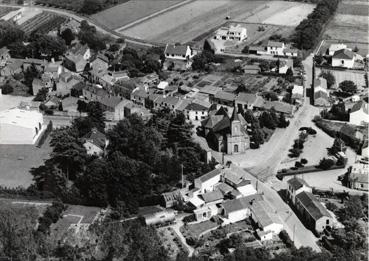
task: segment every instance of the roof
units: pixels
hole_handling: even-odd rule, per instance
[[[320,86],[321,87],[325,89],[327,89],[327,82],[325,78],[320,77],[314,80],[314,87]]]
[[[201,122],[201,124],[204,128],[208,128],[210,129],[212,128],[223,119],[224,116],[220,115],[212,115],[210,116],[206,119]]]
[[[232,191],[233,189],[234,191],[233,187],[232,187],[229,185],[223,182],[222,182],[218,184],[217,183],[216,188],[219,190],[224,194],[226,194]]]
[[[249,104],[251,104],[255,102],[257,98],[258,97],[254,94],[241,92],[237,95],[236,100],[238,102],[243,102]]]
[[[352,113],[360,110],[363,109],[363,110],[367,115],[368,113],[368,103],[362,100],[361,100],[354,104],[354,106],[352,108],[350,113]]]
[[[84,136],[85,139],[98,147],[102,149],[104,149],[106,144],[106,138],[105,134],[102,133],[95,128],[93,128],[89,133]]]
[[[253,194],[255,195],[252,195],[236,199],[224,201],[222,204],[223,207],[226,212],[229,213],[234,212],[248,208],[250,208],[251,204],[255,204],[253,203],[262,200],[262,195],[258,194]]]
[[[204,204],[205,202],[197,196],[194,197],[189,200],[190,203],[196,207],[198,207]]]
[[[347,49],[340,49],[342,50],[338,50],[334,52],[333,57],[333,58],[338,59],[350,59],[350,60],[354,58],[354,53],[351,51]]]
[[[198,179],[202,182],[206,182],[206,181],[211,179],[219,175],[221,175],[221,173],[222,173],[220,169],[215,169],[203,175],[198,178],[196,179]]]
[[[229,169],[225,170],[225,173],[224,178],[237,185],[238,184],[243,180],[244,176],[241,172],[238,173],[228,170]]]
[[[222,91],[218,91],[215,95],[214,97],[218,99],[220,99],[230,101],[234,101],[236,97],[236,95],[232,93]]]
[[[270,205],[265,201],[256,201],[251,205],[251,209],[259,225],[263,228],[272,224],[282,224],[281,220],[279,218],[273,211]]]
[[[250,46],[249,48],[249,52],[252,51],[265,51],[265,47],[261,46]]]
[[[148,98],[149,96],[149,94],[144,91],[146,90],[138,89],[136,91],[132,92],[132,95],[143,98]]]
[[[296,196],[296,198],[313,219],[316,220],[320,219],[322,217],[331,217],[330,213],[327,210],[315,197],[312,193],[304,191],[303,191]]]
[[[200,88],[200,92],[203,93],[211,95],[215,95],[220,89],[219,87],[208,85],[207,85],[202,88]]]
[[[202,194],[202,196],[205,202],[208,203],[216,201],[223,199],[223,193],[219,190],[214,190],[214,191]]]
[[[0,48],[0,56],[1,56],[5,54],[9,53],[9,49],[7,47],[4,47]]]
[[[208,108],[200,104],[194,102],[189,104],[188,104],[185,109],[187,110],[198,111],[208,111]]]
[[[85,53],[89,48],[87,44],[83,45],[82,44],[78,44],[76,45],[69,51],[75,55],[84,55]]]
[[[274,47],[278,47],[282,48],[284,44],[283,42],[272,41],[268,41],[267,46]]]
[[[323,99],[328,100],[328,95],[327,93],[320,90],[315,92],[314,93],[314,97],[315,101],[317,99]]]
[[[165,49],[165,53],[168,53],[170,55],[175,54],[173,55],[178,55],[183,56],[181,55],[186,55],[188,45],[181,45],[167,44],[166,48]]]
[[[296,190],[304,186],[308,186],[308,184],[303,180],[299,178],[295,177],[287,181],[288,184],[295,190]]]
[[[270,109],[274,108],[275,111],[284,113],[288,114],[292,114],[294,106],[290,104],[284,102],[278,101],[265,101],[263,107],[266,109],[270,110]]]
[[[235,106],[233,110],[232,116],[230,120],[231,122],[236,121],[240,121],[239,115],[237,111],[237,106]]]
[[[293,89],[292,90],[292,94],[298,94],[303,95],[304,91],[304,87],[300,85],[294,85]]]
[[[6,67],[10,68],[9,69],[14,71],[15,70],[21,68],[22,64],[23,64],[22,60],[20,60],[16,59],[18,60],[13,60],[12,63],[8,64]]]
[[[3,111],[0,112],[0,125],[3,124],[8,124],[17,126],[25,128],[31,128],[33,129],[41,123],[43,122],[43,117],[41,113],[37,111],[33,110],[24,110],[17,108],[14,108]]]

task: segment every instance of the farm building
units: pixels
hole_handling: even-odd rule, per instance
[[[246,39],[247,37],[247,29],[239,24],[235,25],[231,25],[228,27],[222,27],[220,28],[215,32],[214,39],[219,40],[223,40],[238,41],[242,41]]]
[[[222,170],[218,169],[215,169],[210,172],[194,180],[194,184],[195,188],[199,189],[201,194],[202,193],[209,192],[214,190],[215,185],[219,183],[221,179],[222,174]]]
[[[269,232],[269,231],[275,234],[279,234],[283,229],[283,225],[282,222],[277,215],[273,211],[271,207],[267,202],[263,201],[256,201],[252,203],[250,207],[251,211],[251,217],[252,219],[258,226],[261,229],[265,232]]]
[[[43,115],[39,112],[35,110],[24,110],[17,108],[10,109],[0,112],[0,144],[34,144],[42,132],[43,128]]]
[[[148,226],[153,225],[153,226],[162,225],[176,221],[175,220],[176,211],[169,209],[165,209],[159,206],[148,206],[150,207],[145,207],[139,208],[139,215],[143,217],[146,225]]]
[[[318,233],[322,233],[327,227],[333,227],[333,220],[330,214],[327,210],[315,197],[311,192],[304,191],[296,195],[296,201],[295,205],[297,209],[301,216],[309,227],[314,231]]]
[[[351,50],[347,49],[340,49],[342,50],[335,51],[332,57],[332,67],[336,67],[353,68],[354,66],[355,56],[353,52]]]
[[[234,223],[245,219],[249,217],[251,213],[250,206],[255,203],[262,200],[263,199],[261,195],[259,194],[255,194],[255,195],[224,201],[221,205],[222,211],[222,215],[227,219],[229,223]]]
[[[350,124],[357,125],[361,125],[368,124],[369,122],[368,103],[364,101],[359,101],[353,106],[350,112],[349,120]]]
[[[312,192],[312,190],[307,184],[304,180],[303,180],[299,178],[295,177],[287,181],[288,185],[288,196],[294,205],[295,203],[295,199],[298,194],[304,191]]]
[[[179,45],[167,44],[164,53],[166,58],[170,59],[187,60],[191,59],[194,55],[194,53],[190,46],[186,45]]]

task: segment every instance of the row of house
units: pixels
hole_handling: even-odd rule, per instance
[[[249,54],[265,55],[278,56],[297,57],[298,55],[298,50],[287,46],[284,42],[272,41],[268,41],[266,45],[264,46],[250,46],[249,49]]]

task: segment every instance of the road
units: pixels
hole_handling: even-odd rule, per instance
[[[143,46],[150,47],[154,46],[154,44],[149,43],[138,40],[132,38],[128,38],[125,36],[121,34],[107,28],[86,16],[83,16],[79,14],[69,11],[63,9],[59,9],[50,7],[37,6],[29,7],[21,5],[5,4],[0,4],[0,7],[3,6],[18,8],[23,8],[26,10],[32,8],[36,8],[41,10],[44,11],[52,12],[63,16],[66,16],[80,22],[84,20],[88,21],[89,24],[95,26],[97,31],[105,34],[110,36],[115,39],[117,39],[123,37],[127,43],[131,43],[131,44]]]

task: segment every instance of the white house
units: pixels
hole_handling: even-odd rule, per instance
[[[284,56],[284,54],[285,44],[282,42],[268,41],[267,46],[267,50],[266,50],[268,54],[275,55]]]
[[[185,114],[187,119],[193,121],[198,122],[203,120],[207,118],[208,116],[208,111],[211,105],[209,102],[197,100],[194,100],[192,103],[188,104],[185,108]]]
[[[235,25],[231,25],[228,27],[222,27],[218,29],[215,33],[214,39],[219,40],[225,40],[238,41],[242,41],[246,39],[247,37],[247,29],[239,24]]]
[[[297,85],[295,84],[292,90],[292,94],[291,98],[295,100],[299,100],[303,98],[304,94],[304,87],[300,85]]]
[[[245,219],[249,217],[251,213],[250,206],[256,202],[263,200],[262,195],[258,194],[257,194],[249,196],[237,198],[235,199],[224,201],[221,205],[222,210],[222,214],[229,224],[230,223],[234,223]]]
[[[167,44],[164,53],[166,58],[170,59],[185,60],[183,61],[191,59],[194,55],[193,51],[190,46],[186,45],[181,45]]]
[[[331,44],[329,48],[328,49],[328,54],[329,56],[333,56],[335,52],[343,49],[347,49],[347,45],[340,43],[338,44]]]
[[[352,108],[350,113],[349,120],[350,124],[359,125],[361,125],[368,124],[369,122],[368,103],[362,100],[362,101],[357,102]]]
[[[108,141],[105,135],[99,131],[95,128],[93,128],[84,138],[85,141],[83,145],[86,149],[87,150],[87,154],[92,155],[101,156],[104,152],[108,144]]]
[[[275,234],[279,234],[283,229],[283,225],[277,214],[273,211],[270,205],[265,201],[257,201],[252,203],[250,207],[251,209],[251,217],[256,224],[265,232],[271,232]]]
[[[340,49],[342,50],[335,51],[332,57],[332,67],[336,67],[353,68],[354,66],[355,56],[353,52],[351,50],[347,49]]]
[[[17,108],[13,108],[0,112],[0,144],[34,144],[44,129],[44,125],[43,116],[40,112],[33,110],[25,110]]]
[[[202,193],[209,192],[213,191],[215,186],[221,181],[222,171],[219,169],[215,169],[201,176],[202,177],[197,178],[194,180],[194,184],[195,188],[199,189],[201,194]]]
[[[257,193],[256,189],[255,189],[250,180],[244,180],[237,185],[237,189],[242,195],[243,196],[248,196],[253,195]]]
[[[295,204],[295,199],[298,194],[304,191],[312,192],[311,186],[310,188],[305,181],[299,178],[295,177],[289,180],[288,181],[288,196],[291,201]]]

